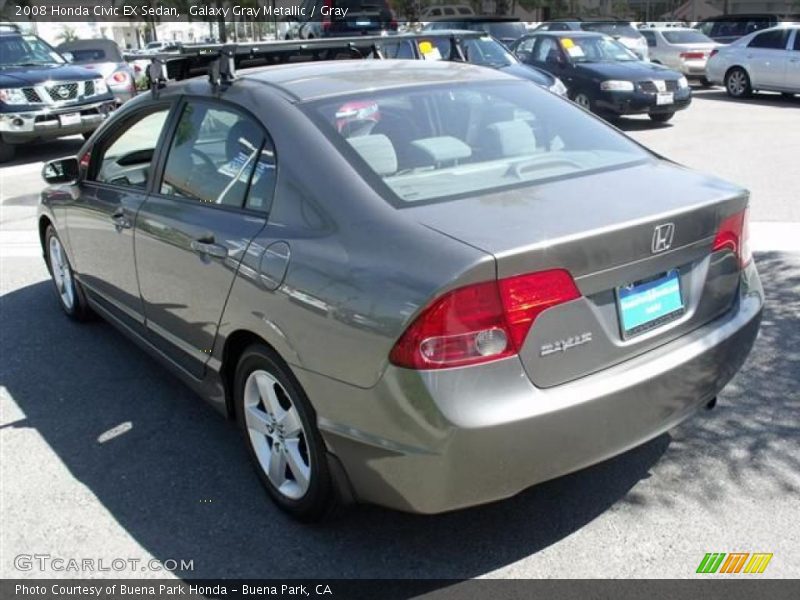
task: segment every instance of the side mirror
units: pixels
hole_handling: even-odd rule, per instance
[[[79,164],[76,157],[69,157],[58,159],[47,162],[43,167],[42,172],[42,176],[46,183],[51,184],[64,184],[73,183],[77,181],[79,174]]]

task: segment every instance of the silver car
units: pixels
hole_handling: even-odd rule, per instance
[[[708,78],[713,82],[724,85],[728,94],[735,98],[745,98],[758,91],[770,91],[781,92],[786,98],[800,93],[800,24],[795,25],[785,25],[760,31],[743,37],[729,45],[720,48],[714,52],[707,65]]]
[[[57,50],[63,55],[67,55],[71,63],[79,65],[96,71],[104,77],[118,104],[122,104],[136,95],[135,73],[133,68],[125,60],[118,46],[114,41],[105,39],[90,39],[65,42],[58,46]]]
[[[375,503],[406,511],[433,513],[499,500],[531,486],[604,460],[661,434],[710,403],[744,363],[758,332],[764,296],[747,241],[747,191],[711,176],[696,173],[656,156],[579,107],[532,84],[492,69],[454,62],[385,60],[306,63],[251,70],[225,86],[194,78],[126,103],[73,158],[48,162],[38,220],[44,254],[61,308],[78,321],[97,312],[130,336],[224,413],[236,419],[257,473],[274,502],[299,519],[318,519],[341,499]]]
[[[709,85],[710,81],[706,78],[706,64],[712,52],[721,46],[696,29],[684,28],[663,27],[639,30],[647,41],[651,62],[662,64],[682,73],[687,79],[699,80],[703,85]]]

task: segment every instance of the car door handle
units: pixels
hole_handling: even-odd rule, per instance
[[[132,223],[127,217],[123,209],[119,207],[111,216],[111,220],[117,230],[119,231],[122,229],[127,229],[132,227]]]
[[[191,245],[192,250],[200,254],[211,256],[217,258],[227,258],[228,254],[228,250],[225,246],[215,243],[214,235],[204,235],[192,241],[190,245]]]

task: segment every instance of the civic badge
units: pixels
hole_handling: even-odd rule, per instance
[[[652,239],[651,250],[653,254],[667,251],[672,245],[675,227],[673,223],[667,223],[655,227]]]

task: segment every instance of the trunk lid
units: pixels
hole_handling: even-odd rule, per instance
[[[544,311],[536,320],[519,354],[533,383],[542,387],[557,385],[623,361],[673,339],[717,317],[731,307],[738,289],[739,265],[734,253],[710,253],[720,222],[746,207],[747,193],[735,185],[657,159],[640,165],[483,196],[410,208],[411,216],[430,228],[494,255],[499,278],[548,269],[566,268],[574,278],[583,297]],[[621,288],[668,275],[679,285],[682,312],[634,333],[623,326],[618,296]],[[655,228],[668,224],[672,230],[670,247],[654,252]]]

